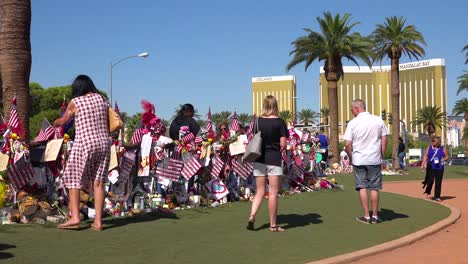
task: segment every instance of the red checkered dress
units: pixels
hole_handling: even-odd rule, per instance
[[[109,136],[108,119],[108,105],[99,94],[92,93],[72,99],[72,101],[75,105],[77,110],[75,117],[75,139],[70,156],[67,162],[63,177],[63,182],[66,188],[76,188],[80,189],[87,186],[94,179],[103,181],[107,175],[109,165],[111,140]]]

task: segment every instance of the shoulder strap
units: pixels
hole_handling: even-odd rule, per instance
[[[258,116],[256,121],[255,128],[255,133],[253,134],[255,134],[259,131],[258,128],[259,118]]]
[[[434,153],[431,159],[429,160],[432,162],[437,153],[439,149],[438,147],[437,149],[435,149]]]

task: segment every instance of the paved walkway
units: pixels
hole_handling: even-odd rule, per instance
[[[381,264],[400,263],[412,263],[437,264],[441,263],[452,264],[468,264],[468,179],[464,180],[444,180],[442,188],[442,202],[459,209],[461,213],[461,217],[458,221],[434,234],[420,240],[408,246],[385,252],[359,260],[352,263],[366,264],[377,263]],[[386,182],[384,185],[384,191],[422,198],[421,182]]]

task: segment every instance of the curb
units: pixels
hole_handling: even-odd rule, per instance
[[[413,243],[437,232],[443,229],[448,226],[453,224],[461,217],[461,213],[459,209],[449,205],[441,203],[438,203],[450,209],[451,213],[447,218],[440,221],[435,224],[425,228],[416,232],[394,240],[365,249],[341,255],[308,263],[309,264],[334,264],[349,263],[370,256],[387,251],[390,251],[402,247],[407,246]]]

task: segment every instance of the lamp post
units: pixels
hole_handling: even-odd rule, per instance
[[[112,107],[113,101],[113,97],[112,80],[112,76],[113,68],[121,62],[128,59],[137,57],[146,58],[150,55],[148,52],[144,52],[136,55],[129,56],[119,60],[118,61],[114,63],[110,62],[110,102]]]

